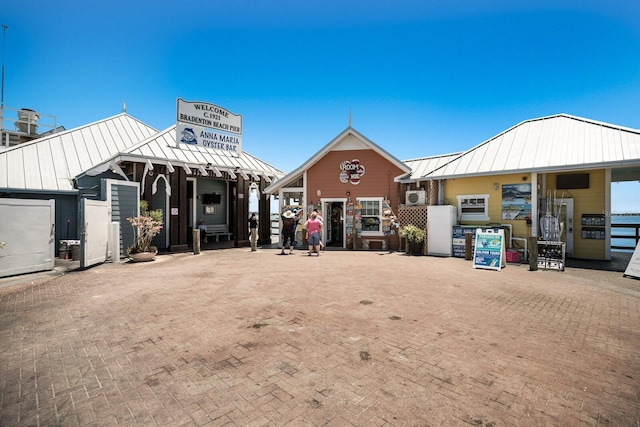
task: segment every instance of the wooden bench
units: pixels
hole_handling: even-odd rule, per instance
[[[207,238],[211,237],[215,238],[215,241],[218,242],[221,236],[225,236],[227,241],[232,239],[234,233],[228,232],[228,224],[218,224],[214,225],[207,225]]]

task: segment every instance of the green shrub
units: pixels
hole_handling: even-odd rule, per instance
[[[426,232],[422,229],[414,225],[407,225],[400,228],[400,235],[406,239],[411,242],[418,243],[424,242],[426,236]]]

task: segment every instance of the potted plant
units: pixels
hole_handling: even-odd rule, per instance
[[[140,200],[140,216],[126,218],[133,225],[135,236],[135,241],[134,245],[128,248],[127,252],[133,261],[150,261],[154,259],[158,250],[156,246],[152,245],[152,239],[159,233],[162,228],[163,220],[163,213],[162,209],[148,210],[148,201]]]
[[[426,236],[426,232],[422,229],[412,224],[401,227],[400,231],[400,235],[406,239],[408,244],[407,247],[412,255],[422,255],[422,251],[424,242]]]

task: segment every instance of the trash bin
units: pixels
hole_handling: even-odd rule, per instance
[[[59,259],[70,259],[73,257],[72,252],[72,246],[78,246],[79,251],[80,240],[73,240],[65,239],[59,241]]]
[[[72,260],[79,260],[80,258],[80,245],[72,245],[70,246],[71,250],[71,256]]]

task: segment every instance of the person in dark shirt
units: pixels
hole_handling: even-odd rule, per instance
[[[281,255],[285,255],[285,247],[289,244],[289,254],[293,254],[292,253],[294,247],[295,231],[295,217],[294,213],[290,210],[286,210],[281,216],[282,220],[282,248]]]

